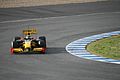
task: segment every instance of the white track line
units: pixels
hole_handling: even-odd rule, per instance
[[[15,20],[4,21],[0,22],[0,23],[4,24],[5,23],[9,23],[20,22],[33,21],[44,19],[51,19],[49,18],[53,19],[60,18],[73,17],[86,16],[99,15],[108,13],[112,13],[119,14],[120,12],[107,12],[103,13],[97,13],[85,14],[77,15],[65,16],[53,17],[41,18],[37,18],[27,19]]]
[[[74,41],[67,45],[66,48],[67,52],[68,52],[73,55],[78,57],[92,60],[97,61],[105,62],[109,63],[120,64],[120,60],[116,60],[108,58],[95,55],[88,52],[87,53],[86,46],[93,41],[97,41],[95,40],[100,39],[107,37],[109,37],[113,35],[119,35],[120,33],[120,31],[113,31],[115,32],[104,33],[96,35],[95,35],[81,39]]]

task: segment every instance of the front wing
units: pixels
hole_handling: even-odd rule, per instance
[[[10,52],[11,50],[11,54],[17,53],[30,52],[40,52],[45,53],[46,49],[47,48],[34,48],[33,50],[29,51],[25,51],[21,48],[11,48]]]

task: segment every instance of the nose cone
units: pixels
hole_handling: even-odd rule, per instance
[[[31,48],[31,41],[25,41],[24,48]]]

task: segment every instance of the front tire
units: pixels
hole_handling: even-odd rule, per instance
[[[15,37],[14,41],[20,40],[22,38],[20,37]]]
[[[13,44],[12,47],[15,48],[19,48],[19,46],[18,42],[14,41],[13,40]]]
[[[42,45],[40,46],[46,48],[46,37],[45,36],[41,36],[40,38],[39,36],[39,39],[41,43],[40,45]]]

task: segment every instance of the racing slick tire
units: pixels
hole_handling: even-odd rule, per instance
[[[14,48],[22,48],[22,45],[21,44],[23,43],[23,41],[14,41],[12,42],[11,54],[15,54],[16,52],[13,51]],[[18,52],[17,53],[18,53]]]
[[[40,45],[45,48],[46,48],[46,37],[44,36],[43,36],[39,37],[39,38],[41,42],[41,44]]]
[[[14,54],[16,53],[12,50],[15,48],[18,48],[19,46],[19,44],[15,41],[12,42],[12,47],[10,51],[12,56]]]
[[[21,37],[15,37],[14,41],[15,40],[16,41],[21,39]]]
[[[18,42],[14,41],[13,42],[13,46],[11,47],[15,48],[19,48],[19,46]]]
[[[46,50],[46,37],[45,36],[41,36],[39,37],[40,43],[40,48],[41,46],[44,50],[41,52],[44,54]]]

